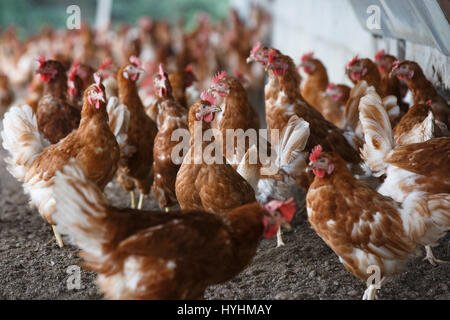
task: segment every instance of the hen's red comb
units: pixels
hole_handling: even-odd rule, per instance
[[[377,51],[375,56],[375,60],[379,60],[380,58],[386,54],[384,49],[380,49],[382,50]]]
[[[321,145],[317,145],[317,146],[313,148],[312,152],[309,158],[310,162],[314,162],[317,161],[318,157],[319,157],[322,151],[322,147]]]
[[[314,52],[311,52],[307,53],[303,55],[302,54],[301,61],[303,63],[308,60],[312,58],[313,58],[314,54]]]
[[[113,62],[112,59],[108,59],[104,61],[101,65],[99,69],[103,71],[104,70],[105,70],[111,65],[112,65]]]
[[[102,78],[100,74],[98,73],[94,73],[94,75],[93,75],[96,86],[99,91],[99,92],[103,93],[103,91],[101,85]]]
[[[273,62],[275,57],[277,53],[276,50],[275,51],[272,47],[269,51],[269,63],[272,63]]]
[[[213,79],[213,84],[217,84],[218,82],[222,80],[226,77],[227,77],[227,73],[226,71],[222,71],[218,73],[217,73]]]
[[[165,73],[164,68],[162,63],[160,63],[159,66],[159,74],[161,78],[161,79],[166,80],[167,80],[166,74]]]
[[[215,105],[217,103],[217,99],[211,94],[206,91],[203,91],[200,96],[201,100],[209,102],[211,105]]]
[[[347,67],[351,67],[352,66],[358,61],[359,57],[357,54],[348,64]]]
[[[280,207],[280,210],[284,219],[288,222],[290,222],[292,219],[295,213],[296,209],[296,202],[295,204],[294,199],[293,197],[283,202]]]
[[[290,222],[292,219],[295,213],[296,209],[296,202],[295,204],[294,199],[293,197],[285,201],[277,200],[273,200],[266,204],[265,205],[264,207],[267,211],[272,212],[279,210],[286,221],[286,222]]]
[[[141,67],[142,63],[140,59],[139,58],[135,56],[131,56],[130,58],[130,62],[136,66],[139,67]]]
[[[76,60],[77,61],[74,61],[71,67],[68,78],[70,79],[68,80],[74,81],[79,69],[81,64],[80,61]]]
[[[46,61],[46,58],[44,56],[40,56],[36,59],[39,64],[39,69],[43,67],[43,65]]]
[[[250,55],[255,55],[262,47],[262,46],[261,42],[258,41],[253,47],[250,53],[252,54]]]
[[[431,99],[427,101],[426,104],[427,106],[431,107],[432,105],[432,100]]]
[[[400,64],[400,62],[401,61],[397,60],[395,62],[394,60],[392,71],[398,68]]]
[[[187,65],[185,69],[186,72],[194,73],[193,67],[191,65]]]

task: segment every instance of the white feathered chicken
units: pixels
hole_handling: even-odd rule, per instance
[[[283,200],[291,198],[291,187],[296,184],[295,178],[298,173],[305,171],[307,163],[308,152],[304,150],[310,134],[309,123],[294,114],[289,120],[282,132],[278,144],[272,140],[272,156],[265,161],[261,158],[261,154],[266,154],[261,148],[265,147],[263,142],[259,144],[260,151],[255,145],[251,146],[241,161],[237,169],[238,173],[247,180],[254,190],[256,198],[259,203],[266,203],[272,200]],[[277,246],[283,246],[280,229],[277,236]]]

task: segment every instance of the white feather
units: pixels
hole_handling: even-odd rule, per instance
[[[5,114],[3,121],[3,130],[1,134],[3,141],[3,147],[9,152],[10,156],[4,160],[8,165],[8,171],[18,180],[23,182],[28,171],[34,161],[46,146],[51,145],[38,131],[36,116],[34,115],[30,106],[25,105],[21,107],[17,106],[11,107],[9,111]]]

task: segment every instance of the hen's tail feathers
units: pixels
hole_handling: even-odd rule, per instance
[[[420,192],[412,192],[405,200],[402,204],[403,208],[402,215],[403,224],[408,236],[416,242],[422,245],[434,245],[442,238],[443,238],[450,229],[450,194],[446,193],[427,195]]]
[[[108,225],[106,222],[108,203],[104,195],[96,185],[86,179],[82,170],[73,158],[68,164],[63,168],[62,172],[57,171],[54,181],[54,198],[56,202],[55,211],[52,218],[59,233],[69,236],[77,246],[84,250],[86,254],[90,257],[99,259],[105,256],[103,250],[103,245],[107,243]]]
[[[432,112],[430,111],[427,117],[422,122],[417,124],[409,131],[399,135],[395,137],[395,143],[398,145],[404,145],[416,143],[421,143],[429,140],[435,137],[435,125],[434,116]]]
[[[384,157],[391,151],[394,145],[392,135],[392,131],[389,117],[382,103],[380,96],[374,91],[370,91],[360,100],[359,111],[360,111],[359,115],[364,135],[365,144],[361,150],[362,157],[373,172],[374,175],[378,177],[385,173],[387,165],[384,161]]]
[[[310,134],[310,126],[308,122],[295,115],[289,119],[288,123],[281,133],[280,142],[277,147],[277,162],[280,168],[293,177],[300,171],[303,173],[305,168],[305,160],[307,155],[304,151]]]
[[[42,151],[46,147],[51,144],[39,133],[36,118],[30,106],[25,105],[21,107],[17,106],[11,107],[9,111],[5,114],[3,121],[3,130],[1,134],[3,141],[3,148],[10,152],[10,157],[4,159],[8,165],[7,170],[18,180],[23,182],[28,171],[34,161]]]
[[[359,124],[358,111],[358,107],[360,103],[360,99],[365,95],[368,88],[368,83],[364,80],[361,81],[351,90],[350,95],[345,108],[344,114],[344,118],[343,129],[349,130],[353,132],[357,132],[358,122]]]
[[[250,147],[238,166],[237,172],[254,188],[258,202],[265,203],[269,197],[277,199],[285,199],[289,193],[289,186],[295,184],[295,178],[304,173],[306,163],[305,160],[308,154],[304,150],[310,134],[309,123],[295,115],[290,118],[287,125],[282,132],[279,141],[272,146],[272,155],[276,152],[276,157],[272,157],[266,162],[262,163],[262,158],[259,163],[254,160],[259,156],[256,144]]]
[[[107,106],[107,111],[109,119],[109,125],[111,130],[115,136],[118,144],[120,148],[122,157],[129,157],[134,151],[128,144],[128,132],[130,116],[130,113],[126,105],[122,104],[116,96],[109,98]]]
[[[247,182],[251,185],[255,192],[257,191],[257,185],[260,178],[259,169],[259,165],[257,160],[258,154],[258,150],[256,145],[252,145],[247,151],[241,160],[236,170]]]
[[[400,115],[400,108],[398,105],[396,96],[390,95],[391,96],[387,96],[382,99],[382,103],[385,109],[388,114],[391,124],[395,123],[398,119]]]

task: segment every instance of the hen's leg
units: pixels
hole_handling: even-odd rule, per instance
[[[437,266],[438,263],[448,263],[448,261],[444,261],[442,260],[436,259],[432,251],[432,250],[431,246],[425,246],[426,254],[425,258],[422,260],[428,260],[433,266]]]
[[[145,198],[145,195],[141,193],[139,197],[139,201],[137,209],[140,210],[142,210]]]
[[[280,226],[277,233],[277,247],[280,247],[285,245],[285,244],[282,239],[282,235],[281,228]]]
[[[131,204],[131,208],[134,209],[136,208],[136,205],[135,192],[133,191],[130,192]]]
[[[62,248],[64,245],[61,235],[57,232],[54,225],[52,225],[52,227],[56,241],[59,247]]]

